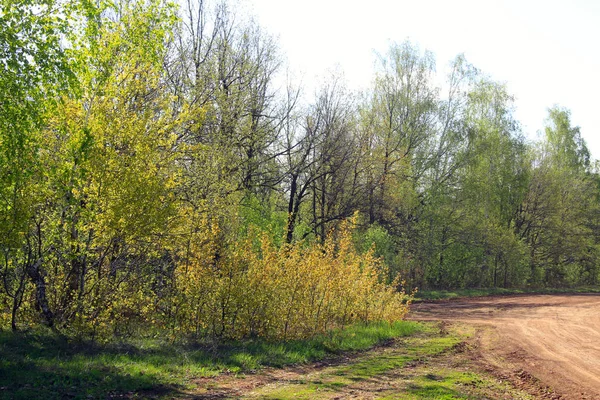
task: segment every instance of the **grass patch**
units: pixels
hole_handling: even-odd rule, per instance
[[[479,398],[474,396],[472,392],[475,390],[478,394],[482,394],[478,389],[493,388],[496,384],[487,378],[479,376],[475,373],[443,369],[439,370],[434,373],[427,373],[421,370],[407,387],[405,392],[397,396],[384,397],[384,399],[436,399],[440,400],[461,399],[470,399]],[[500,386],[496,389],[502,389]]]
[[[424,357],[434,356],[448,350],[461,341],[461,337],[457,335],[440,335],[436,325],[430,324],[422,324],[421,334],[417,337],[412,337],[401,342],[398,346],[398,351],[390,352],[376,353],[361,360],[356,362],[336,369],[335,374],[345,377],[355,382],[375,377],[386,373],[392,370],[404,367],[409,363],[413,363],[420,360]]]
[[[568,288],[541,288],[533,289],[529,288],[525,289],[485,288],[458,289],[452,290],[428,290],[417,292],[415,297],[415,301],[432,300],[446,300],[458,298],[471,297],[496,296],[501,295],[528,294],[593,294],[600,293],[600,287],[594,286],[584,286],[586,287]]]
[[[363,354],[351,361],[329,368],[304,377],[302,382],[295,380],[279,386],[262,388],[251,396],[263,399],[322,399],[343,397],[357,393],[357,389],[362,391],[363,385],[371,385],[381,379],[385,379],[391,372],[401,370],[407,366],[438,355],[448,350],[461,341],[463,337],[456,335],[441,334],[438,325],[430,323],[420,323],[419,331],[412,336],[398,340],[392,347],[374,350]],[[405,391],[401,393],[409,393]]]
[[[438,323],[422,323],[420,331],[412,336],[397,340],[393,345],[363,353],[344,363],[321,369],[304,371],[295,376],[287,376],[287,380],[262,387],[249,394],[247,398],[270,399],[327,399],[350,398],[404,399],[437,399],[435,400],[498,398],[531,399],[529,395],[513,387],[510,383],[500,381],[472,367],[470,358],[456,350],[455,345],[462,342],[474,332],[469,327],[442,329]]]
[[[413,335],[421,329],[422,325],[414,322],[403,321],[395,324],[384,324],[356,325],[307,340],[281,342],[251,341],[235,342],[213,346],[194,344],[170,344],[156,340],[104,345],[85,343],[75,343],[47,332],[23,333],[0,332],[0,399],[29,399],[33,398],[54,399],[72,398],[79,399],[104,398],[125,394],[129,397],[142,398],[174,395],[183,390],[190,389],[192,378],[215,376],[222,372],[243,372],[258,369],[264,366],[282,366],[319,360],[342,352],[366,350],[393,338]]]
[[[396,393],[381,397],[381,399],[396,399],[400,400],[419,399],[443,400],[466,399],[482,399],[505,398],[528,400],[533,400],[532,396],[511,386],[509,383],[501,381],[489,376],[459,369],[455,367],[440,366],[433,364],[425,364],[416,370],[414,375],[404,383],[404,390]]]

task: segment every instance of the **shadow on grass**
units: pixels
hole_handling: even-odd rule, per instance
[[[73,344],[61,337],[47,333],[39,334],[17,334],[0,332],[0,399],[81,399],[123,397],[129,397],[136,392],[149,391],[150,397],[155,397],[180,389],[171,382],[162,382],[160,374],[155,370],[145,374],[138,362],[144,360],[148,357],[137,350],[134,355],[115,347],[104,347],[83,343]],[[129,363],[132,367],[130,372],[126,367]]]
[[[221,372],[241,372],[255,370],[267,365],[278,367],[323,359],[343,351],[365,350],[394,337],[406,336],[420,330],[420,326],[413,322],[402,322],[394,324],[377,324],[366,326],[356,326],[312,339],[282,342],[251,341],[233,342],[218,345],[194,344],[172,344],[157,340],[105,345],[69,341],[65,338],[47,332],[23,333],[0,332],[0,399],[34,399],[152,398],[171,397],[187,389],[194,378],[215,376]]]

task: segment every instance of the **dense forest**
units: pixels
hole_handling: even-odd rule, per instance
[[[504,84],[495,82],[460,55],[453,60],[447,77],[439,79],[434,55],[409,42],[394,44],[379,58],[370,89],[359,93],[346,88],[342,75],[330,74],[313,94],[288,75],[283,56],[274,39],[252,19],[236,13],[233,4],[186,0],[181,7],[158,0],[7,0],[0,8],[0,327],[16,329],[39,324],[82,337],[101,338],[142,334],[194,335],[198,337],[235,338],[247,337],[296,338],[359,321],[394,320],[404,317],[413,288],[518,287],[560,287],[598,283],[600,239],[599,176],[579,129],[571,124],[569,111],[556,105],[550,109],[538,143],[527,141],[513,113],[513,99]]]

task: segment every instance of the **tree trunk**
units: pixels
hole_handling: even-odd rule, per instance
[[[287,243],[291,243],[293,237],[293,233],[295,226],[295,222],[297,214],[294,212],[297,207],[296,201],[297,184],[297,180],[298,176],[294,175],[291,182],[290,192],[288,206],[288,221],[287,226],[286,239]]]
[[[17,317],[18,310],[22,302],[24,290],[25,290],[26,278],[26,273],[22,273],[20,278],[19,285],[14,295],[12,308],[11,313],[11,328],[13,332],[17,332],[17,323],[16,325]]]
[[[46,283],[41,270],[42,259],[40,258],[32,265],[27,265],[27,273],[30,278],[36,287],[36,303],[42,315],[45,324],[50,327],[53,327],[54,323],[54,315],[49,306],[46,293]]]

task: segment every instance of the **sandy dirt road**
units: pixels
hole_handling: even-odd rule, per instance
[[[422,320],[438,320],[465,323],[479,327],[476,339],[478,346],[477,356],[486,364],[503,373],[524,376],[540,385],[550,387],[555,394],[547,397],[567,399],[600,399],[600,295],[520,295],[515,296],[478,298],[429,303],[419,303],[412,306],[411,319]]]

